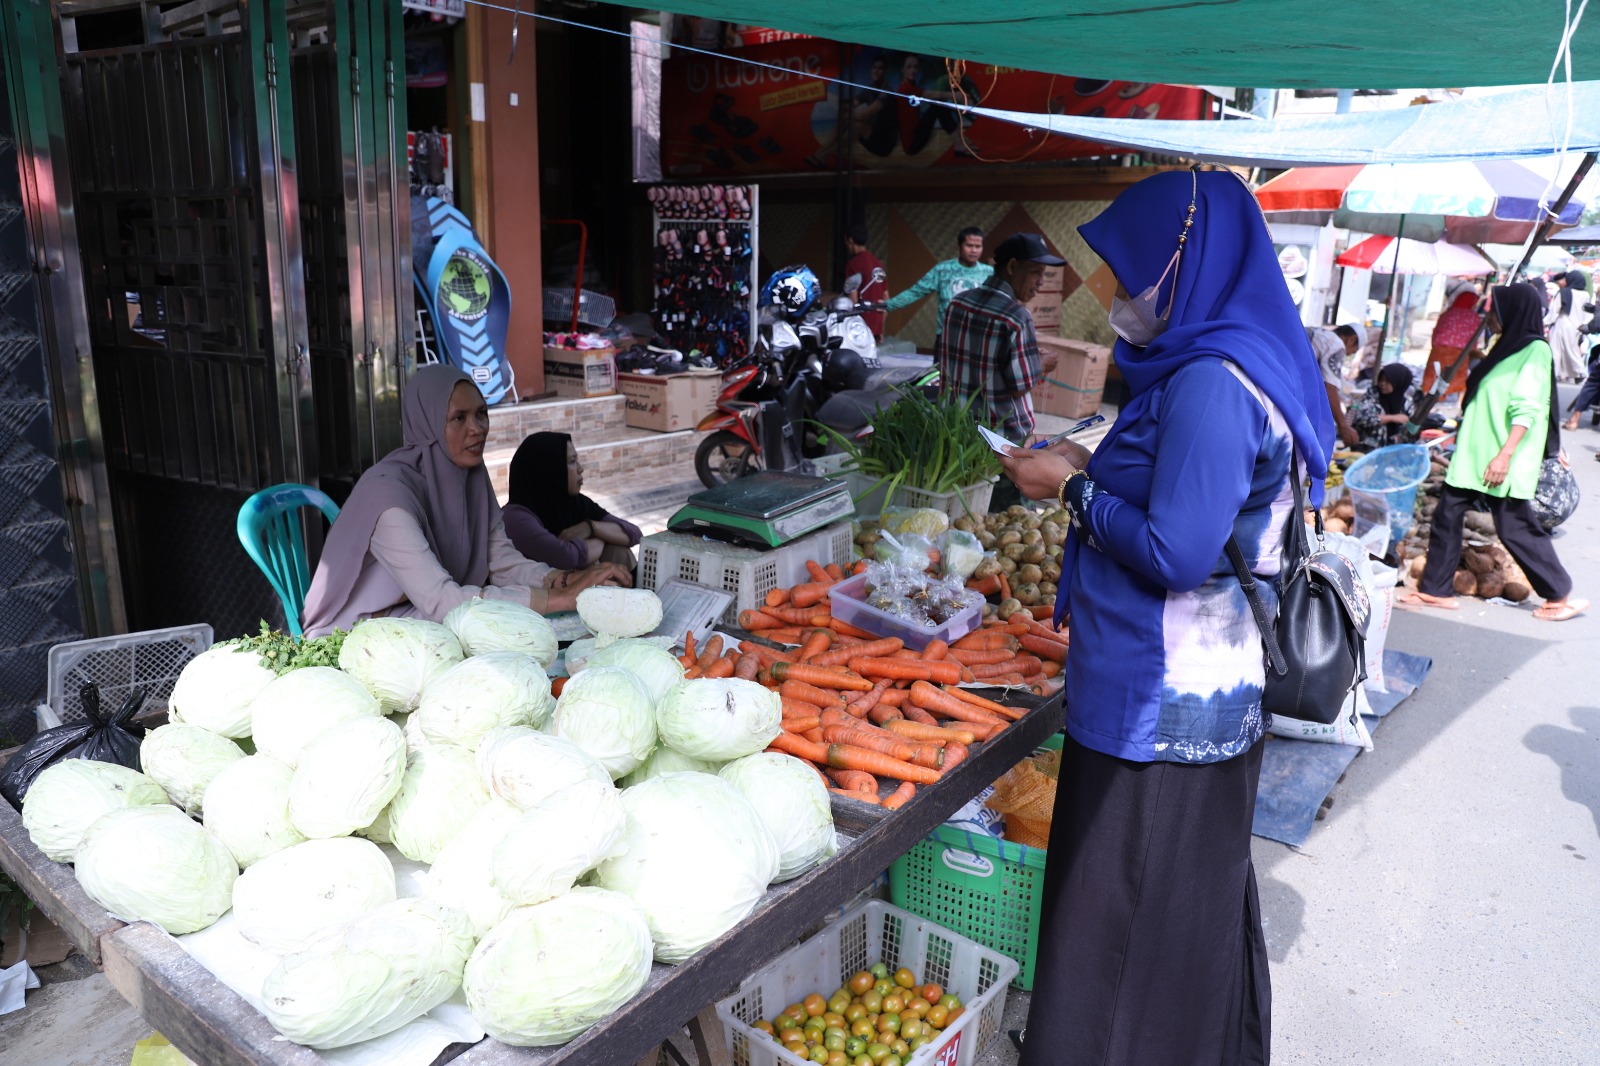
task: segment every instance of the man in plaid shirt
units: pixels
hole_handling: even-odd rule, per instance
[[[1006,239],[995,251],[995,273],[981,285],[956,295],[948,306],[935,353],[945,394],[961,399],[979,395],[974,413],[988,416],[1002,435],[1021,445],[1033,431],[1035,421],[1029,393],[1056,364],[1054,351],[1042,363],[1032,318],[1025,304],[1036,295],[1045,267],[1063,265],[1064,259],[1051,254],[1041,234],[1021,233]]]

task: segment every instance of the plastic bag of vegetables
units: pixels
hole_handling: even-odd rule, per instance
[[[828,793],[815,769],[790,755],[760,751],[725,765],[718,776],[736,787],[750,801],[777,845],[779,856],[778,882],[793,879],[837,853],[837,842]]]
[[[305,841],[306,837],[294,828],[289,816],[289,790],[295,771],[269,756],[257,754],[231,763],[212,782],[206,793],[204,823],[229,849],[240,866],[247,868],[274,853]]]
[[[778,850],[756,810],[737,788],[718,777],[696,773],[670,773],[623,791],[622,802],[628,818],[622,853],[597,867],[596,884],[626,894],[645,912],[655,947],[654,958],[669,964],[684,961],[745,918],[757,904],[778,871]]]
[[[244,751],[233,741],[199,727],[185,724],[168,724],[151,731],[140,745],[140,758],[145,774],[163,788],[172,802],[192,814],[202,814],[204,794],[211,782],[228,765],[245,757]]]
[[[623,1006],[643,988],[651,968],[651,933],[639,908],[623,895],[594,888],[581,888],[545,903],[516,909],[480,942],[466,966],[464,984],[469,1006],[486,1030],[501,1042],[516,1046],[547,1046],[570,1041]]]
[[[533,656],[546,670],[555,662],[559,649],[557,637],[553,628],[543,616],[525,606],[507,601],[476,598],[461,603],[446,614],[443,623],[456,637],[466,655],[474,656],[497,651],[513,651]]]
[[[22,820],[32,842],[51,860],[63,863],[72,862],[88,828],[101,816],[111,811],[136,806],[168,803],[168,797],[158,784],[144,774],[121,765],[82,759],[72,759],[49,766],[35,778],[22,806]]]
[[[570,741],[523,727],[508,727],[487,733],[477,751],[476,763],[483,785],[493,794],[524,810],[566,786],[586,779],[611,786],[611,775],[594,758]]]
[[[423,898],[405,898],[388,903],[344,926],[334,929],[278,963],[263,982],[262,997],[267,1018],[280,1033],[299,1043],[318,1049],[337,1048],[392,1032],[448,999],[458,990],[464,968],[474,943],[466,916],[454,908]]]
[[[705,760],[730,761],[762,750],[781,730],[781,699],[777,692],[749,680],[735,679],[695,679],[682,682],[667,693],[657,706],[657,725],[662,741],[684,754]]]
[[[634,676],[622,668],[591,665],[583,673],[570,679],[557,703],[551,729],[555,735],[571,741],[596,759],[614,779],[635,770],[656,746],[657,733],[650,694]]]
[[[297,766],[301,750],[321,733],[341,722],[360,717],[378,717],[383,714],[379,701],[354,677],[332,667],[308,667],[291,671],[275,679],[257,694],[251,705],[251,734],[258,753],[270,756],[292,768]]]
[[[302,752],[289,790],[289,812],[292,825],[307,838],[342,837],[371,824],[399,790],[406,765],[406,747],[401,729],[385,718],[361,717],[338,724],[317,737]]]
[[[494,850],[492,871],[495,887],[505,896],[517,904],[535,904],[568,892],[581,876],[617,851],[627,823],[618,790],[586,779],[566,787],[530,807],[509,830]]]
[[[411,618],[372,618],[357,623],[343,642],[339,656],[339,667],[358,681],[381,703],[383,714],[414,710],[424,689],[432,679],[463,659],[461,645],[449,629],[436,623]]]
[[[276,678],[275,672],[261,665],[259,653],[231,644],[220,644],[195,657],[185,665],[174,685],[169,700],[169,722],[193,725],[236,740],[251,734],[251,704],[254,697]]]
[[[524,725],[542,729],[548,722],[556,704],[544,668],[531,656],[517,652],[491,652],[469,658],[434,678],[426,687],[413,717],[424,740],[437,744],[453,744],[474,751],[485,733],[499,727]]]
[[[174,806],[152,804],[125,808],[105,814],[90,826],[76,854],[75,873],[87,895],[114,916],[127,921],[149,921],[175,936],[209,927],[229,910],[238,869],[225,844]]]
[[[233,886],[233,909],[241,935],[280,956],[295,951],[326,930],[353,920],[397,898],[394,867],[375,843],[357,837],[307,841],[268,856],[244,872]]]
[[[490,798],[478,774],[473,753],[454,746],[432,745],[408,754],[401,786],[387,808],[388,836],[401,853],[414,860],[432,863],[443,849]]]

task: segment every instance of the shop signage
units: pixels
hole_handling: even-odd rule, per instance
[[[453,18],[463,18],[465,13],[466,0],[402,0],[402,5],[404,9]]]

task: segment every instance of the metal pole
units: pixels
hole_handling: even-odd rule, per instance
[[[1381,328],[1376,357],[1376,365],[1380,367],[1384,364],[1384,352],[1389,326],[1393,318],[1395,297],[1400,275],[1399,260],[1405,225],[1406,215],[1402,212],[1394,245],[1393,270],[1385,318]],[[1404,342],[1403,337],[1400,345],[1403,350]]]
[[[1525,270],[1535,249],[1547,239],[1558,217],[1568,204],[1596,161],[1597,152],[1588,152],[1560,196],[1551,207],[1508,279],[1512,281]],[[1445,392],[1449,383],[1466,360],[1470,351],[1476,346],[1486,327],[1485,315],[1472,336],[1446,371],[1436,377],[1433,384],[1422,398],[1404,430],[1406,438],[1414,441],[1420,434],[1423,421]]]

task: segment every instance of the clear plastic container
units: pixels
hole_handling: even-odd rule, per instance
[[[830,587],[829,592],[832,616],[840,621],[880,637],[899,637],[909,649],[920,650],[936,639],[952,642],[979,628],[982,618],[982,606],[973,606],[959,612],[938,627],[919,626],[871,606],[865,602],[866,575],[859,575]]]

